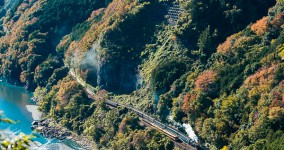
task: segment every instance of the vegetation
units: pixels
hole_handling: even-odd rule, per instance
[[[104,100],[109,99],[132,106],[156,117],[165,123],[169,123],[169,117],[180,123],[191,124],[199,138],[200,144],[209,143],[211,149],[281,149],[283,139],[284,107],[283,97],[284,45],[283,15],[284,5],[283,1],[267,0],[241,0],[237,1],[227,0],[212,0],[208,1],[200,0],[181,0],[180,4],[184,11],[180,15],[176,26],[170,26],[164,17],[167,13],[167,5],[171,5],[173,1],[143,0],[84,1],[68,0],[45,0],[41,1],[33,0],[28,1],[23,0],[9,8],[0,3],[0,23],[0,74],[10,80],[26,86],[28,90],[35,91],[35,96],[39,101],[40,109],[66,127],[80,134],[86,135],[98,143],[101,148],[118,149],[174,149],[173,143],[164,135],[155,130],[139,125],[139,119],[125,108],[111,109],[105,105]],[[101,98],[90,99],[82,87],[68,73],[70,69],[95,89],[96,95]]]
[[[1,136],[1,132],[0,135],[0,148],[3,149],[7,149],[24,150],[28,150],[29,146],[30,146],[31,140],[33,137],[34,136],[30,136],[22,134],[22,133],[16,137],[13,137],[13,139],[8,139],[2,135]],[[0,123],[7,123],[11,124],[14,123],[13,121],[9,119],[4,117],[3,113],[0,113]]]

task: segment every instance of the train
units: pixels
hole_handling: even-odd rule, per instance
[[[120,106],[124,106],[130,110],[134,112],[143,119],[143,121],[159,129],[172,139],[172,140],[177,141],[182,141],[189,144],[197,147],[201,149],[203,149],[203,148],[199,146],[199,145],[189,138],[176,130],[170,127],[165,125],[154,118],[149,116],[146,114],[136,109],[129,106],[126,106],[110,100],[106,100],[105,103],[110,106],[115,108]],[[83,82],[79,81],[80,79],[77,78],[71,70],[70,74],[75,77],[80,84],[85,88],[87,93],[91,95],[95,95],[95,91],[92,86],[89,85]]]
[[[108,105],[112,106],[113,107],[117,107],[121,105],[116,102],[108,100],[107,100],[104,102]]]
[[[127,106],[125,107],[132,111],[136,113],[142,120],[150,125],[155,127],[162,131],[164,133],[174,141],[179,142],[183,141],[184,142],[196,147],[198,147],[201,149],[203,149],[198,146],[199,145],[185,135],[170,127],[166,125],[165,125],[159,121],[152,117],[151,117],[144,113],[134,108]],[[111,106],[114,107],[122,106],[122,105],[116,102],[108,100],[106,100],[106,103]]]
[[[160,130],[173,140],[176,141],[180,141],[180,140],[179,136],[174,133],[168,132],[167,128],[168,127],[162,124],[160,124],[158,125],[156,120],[155,119],[153,120],[148,120],[144,118],[143,117],[143,121],[151,125],[152,126],[153,126]]]
[[[182,141],[196,147],[198,147],[201,149],[203,149],[198,146],[199,145],[185,135],[166,125],[165,125],[159,121],[152,117],[151,117],[136,109],[128,106],[125,107],[131,110],[137,114],[143,121],[159,129],[160,130],[173,140],[173,141],[180,142]],[[106,104],[107,104],[113,107],[117,107],[122,106],[122,105],[116,102],[110,100],[106,100]]]
[[[137,112],[138,115],[142,118],[143,118],[144,121],[157,127],[162,131],[165,133],[175,141],[182,141],[191,145],[197,146],[197,144],[195,142],[185,135],[184,135],[172,128],[165,125],[159,121],[154,118],[148,116],[143,114],[144,113]]]
[[[193,140],[192,142],[190,139],[176,131],[170,127],[167,126],[155,119],[156,118],[151,117],[136,109],[128,106],[125,107],[132,111],[136,113],[139,117],[143,118],[144,121],[148,123],[152,126],[156,126],[154,127],[158,128],[173,140],[175,141],[179,141],[182,140],[184,142],[192,144]],[[116,108],[123,105],[116,102],[110,100],[106,100],[105,103],[110,106]]]

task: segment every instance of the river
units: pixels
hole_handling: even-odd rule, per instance
[[[9,124],[0,123],[0,129],[2,133],[12,134],[16,134],[23,133],[28,135],[32,133],[31,124],[34,119],[39,117],[39,112],[33,111],[30,109],[35,107],[34,103],[31,99],[33,94],[27,92],[21,87],[16,86],[8,84],[0,79],[0,111],[3,111],[6,117],[13,120],[17,122],[16,124],[8,125]],[[48,139],[38,135],[38,137],[32,140],[38,145],[29,148],[35,150],[63,150],[82,149],[78,145],[73,142],[69,140],[61,141],[53,139]]]

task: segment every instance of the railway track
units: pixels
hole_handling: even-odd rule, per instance
[[[162,132],[174,141],[174,143],[182,149],[192,150],[195,149],[205,149],[197,143],[192,140],[187,136],[179,131],[161,122],[145,113],[135,108],[119,103],[106,99],[105,102],[108,105],[114,108],[121,107],[125,107],[138,115],[141,120],[146,123],[150,126],[155,128]],[[72,70],[68,73],[75,78],[77,82],[85,88],[85,92],[89,95],[90,98],[95,99],[100,99],[103,97],[98,97],[93,91],[94,88],[87,84],[81,79],[77,77],[75,73]]]

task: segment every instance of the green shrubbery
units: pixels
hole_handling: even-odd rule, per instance
[[[94,101],[88,98],[83,89],[68,75],[69,67],[82,67],[74,69],[94,85],[98,84],[97,68],[88,74],[88,67],[81,64],[80,59],[85,57],[90,49],[95,50],[97,61],[111,69],[106,76],[107,80],[105,86],[118,87],[110,89],[115,93],[121,92],[120,86],[111,84],[121,83],[121,75],[128,75],[139,76],[132,87],[139,88],[132,93],[125,95],[115,95],[115,100],[138,108],[158,116],[163,121],[167,121],[168,114],[172,114],[173,119],[182,123],[190,123],[194,128],[201,142],[208,142],[213,147],[221,148],[225,146],[232,149],[276,149],[282,145],[284,108],[283,99],[283,65],[282,58],[284,57],[283,4],[279,3],[269,10],[269,15],[265,18],[268,8],[276,3],[272,0],[243,0],[239,1],[221,0],[195,0],[182,2],[185,11],[181,15],[176,27],[168,26],[165,21],[163,7],[158,1],[104,1],[49,0],[30,3],[26,1],[13,6],[9,15],[2,23],[11,33],[1,32],[0,40],[1,64],[0,73],[5,76],[27,85],[31,91],[37,87],[36,96],[39,100],[40,109],[73,131],[89,136],[104,147],[112,149],[173,149],[173,143],[163,135],[154,130],[146,129],[139,125],[139,119],[125,108],[111,109],[105,105],[104,100]],[[22,6],[25,11],[15,9]],[[114,75],[116,80],[109,80]]]

